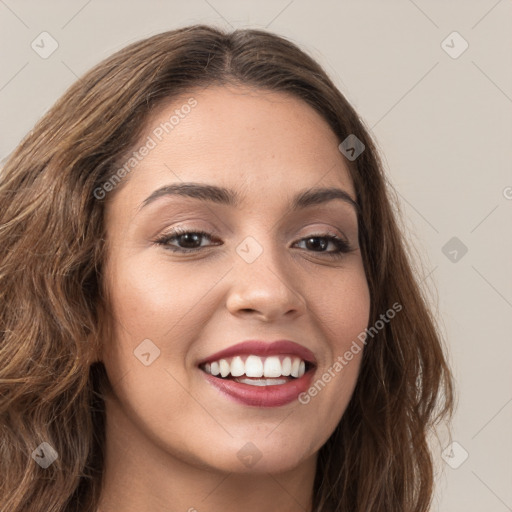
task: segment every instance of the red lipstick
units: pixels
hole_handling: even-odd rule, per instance
[[[198,362],[205,379],[213,386],[229,398],[244,405],[263,407],[272,407],[283,406],[296,400],[299,394],[306,391],[309,387],[313,378],[316,359],[312,351],[303,346],[289,340],[279,340],[270,343],[258,340],[248,340],[212,354]],[[238,359],[239,366],[244,360],[260,358],[258,376],[249,376],[249,370],[247,366],[246,374],[242,374],[244,365],[240,373],[236,373],[233,365],[228,366],[229,360]],[[282,368],[280,377],[278,370],[274,377],[266,377],[262,375],[262,362],[267,362],[267,358],[272,358],[273,362],[277,362],[277,368]],[[223,378],[218,372],[219,362],[226,368]],[[295,370],[290,374],[290,364],[293,360]],[[301,373],[296,371],[299,361],[302,367]],[[285,370],[284,360],[288,358],[288,370]],[[228,373],[227,367],[234,374]]]

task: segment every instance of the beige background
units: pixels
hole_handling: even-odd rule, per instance
[[[341,1],[281,0],[269,1],[201,0],[189,1],[31,1],[0,0],[0,39],[1,43],[0,98],[1,119],[0,158],[3,162],[24,135],[75,79],[109,54],[140,38],[200,21],[224,27],[264,27],[293,39],[322,63],[371,128],[383,152],[387,172],[398,193],[408,231],[424,263],[420,278],[433,294],[445,332],[458,385],[459,401],[454,427],[454,438],[459,444],[445,463],[439,447],[437,458],[440,472],[433,512],[512,512],[512,257],[512,121],[512,4],[511,0],[435,1],[419,0]],[[56,51],[44,60],[30,45],[45,30],[59,43]],[[453,53],[462,50],[463,41],[450,34],[456,30],[470,46],[456,59],[448,55],[443,46]],[[457,237],[456,245],[442,249],[452,237]],[[468,248],[462,256],[461,243]]]

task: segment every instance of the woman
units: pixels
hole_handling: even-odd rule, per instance
[[[259,30],[221,31],[201,25],[163,33],[130,45],[99,64],[73,85],[15,150],[0,175],[1,360],[0,373],[2,440],[0,509],[13,511],[172,511],[185,510],[350,511],[428,511],[433,491],[433,463],[428,437],[437,422],[453,413],[453,385],[437,326],[420,289],[393,212],[377,150],[359,117],[317,63],[287,40]]]

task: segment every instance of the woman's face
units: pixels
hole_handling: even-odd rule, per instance
[[[358,242],[357,214],[350,200],[356,193],[336,137],[322,117],[301,100],[282,94],[216,85],[185,97],[155,111],[130,163],[123,187],[111,195],[106,214],[108,253],[106,271],[114,338],[105,340],[101,356],[114,391],[106,416],[130,437],[130,450],[141,459],[156,452],[166,460],[230,472],[280,472],[311,461],[336,427],[347,406],[357,380],[362,352],[353,350],[351,361],[344,357],[369,321],[370,297]],[[338,197],[316,195],[302,196],[322,187],[342,190]],[[177,228],[189,235],[172,235]],[[344,253],[344,241],[353,250]]]

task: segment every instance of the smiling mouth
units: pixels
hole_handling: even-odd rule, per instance
[[[248,355],[220,359],[202,364],[198,367],[207,374],[222,380],[229,380],[243,384],[254,386],[276,386],[283,385],[301,378],[308,372],[315,368],[313,364],[294,355],[277,355],[262,357],[255,355]]]

